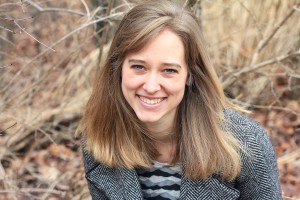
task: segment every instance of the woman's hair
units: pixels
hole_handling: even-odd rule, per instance
[[[122,64],[128,52],[136,52],[140,50],[152,39],[166,28],[178,35],[184,44],[185,58],[189,70],[188,81],[183,99],[179,105],[174,128],[177,141],[177,151],[173,163],[180,161],[184,163],[185,176],[195,179],[206,178],[215,173],[219,174],[222,179],[232,180],[239,174],[241,166],[240,151],[240,144],[226,128],[227,121],[224,116],[224,110],[229,107],[235,108],[227,99],[224,94],[220,83],[209,59],[202,35],[199,20],[186,8],[170,1],[148,1],[136,6],[125,15],[116,32],[106,59],[99,75],[96,79],[92,92],[78,130],[86,137],[86,149],[93,155],[94,159],[110,167],[151,167],[151,161],[158,155],[153,145],[155,140],[141,121],[139,121],[133,110],[124,98],[121,87],[122,73]]]

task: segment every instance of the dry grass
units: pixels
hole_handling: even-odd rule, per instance
[[[214,1],[204,1],[204,10],[203,21],[206,37],[210,46],[211,55],[220,73],[221,78],[225,88],[237,101],[241,101],[252,106],[256,104],[265,106],[274,105],[280,106],[280,98],[283,93],[288,91],[289,95],[295,95],[294,99],[299,98],[299,77],[300,71],[298,66],[300,51],[300,40],[299,42],[300,30],[299,12],[295,8],[300,1],[283,1],[277,0],[255,1],[229,0],[226,1],[220,0]],[[285,88],[276,89],[278,78],[288,78],[288,83]]]
[[[43,158],[39,165],[35,163],[40,151],[48,160],[47,153],[52,143],[59,145],[70,141],[74,154],[79,156],[78,143],[74,138],[73,134],[82,110],[91,90],[91,79],[97,71],[99,48],[95,48],[93,22],[104,20],[96,14],[98,10],[84,1],[51,1],[43,2],[33,1],[43,8],[59,7],[71,11],[78,11],[84,15],[65,12],[41,12],[25,1],[9,1],[0,0],[0,70],[0,135],[0,188],[0,198],[3,193],[5,198],[18,199],[39,199],[76,197],[75,199],[88,199],[88,193],[82,172],[82,166],[72,170],[74,159],[62,158],[70,167],[70,172],[63,176],[65,168],[51,168],[57,179],[49,179],[39,166],[46,162]],[[202,17],[203,27],[211,55],[226,90],[235,101],[249,108],[279,109],[296,113],[295,107],[289,107],[288,100],[295,101],[299,109],[300,87],[299,51],[300,47],[300,12],[294,8],[300,1],[292,0],[285,1],[277,0],[253,1],[231,0],[202,0]],[[112,6],[110,14],[106,16],[111,27],[129,7],[128,2],[120,0]],[[280,158],[281,162],[299,159],[299,155],[292,155]],[[77,183],[70,181],[62,185],[63,179],[71,179],[76,176]],[[16,23],[25,28],[28,34],[24,33]],[[26,19],[32,15],[36,16],[32,19]],[[108,39],[112,35],[108,32]]]

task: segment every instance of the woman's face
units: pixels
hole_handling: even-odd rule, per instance
[[[169,30],[164,30],[153,39],[141,50],[134,53],[130,53],[126,56],[122,66],[122,90],[125,98],[136,114],[141,121],[147,123],[159,122],[168,124],[173,123],[177,108],[179,104],[183,99],[188,72],[187,65],[185,61],[185,54],[183,44],[178,36]]]

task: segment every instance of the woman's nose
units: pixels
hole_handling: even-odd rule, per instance
[[[143,88],[145,91],[151,94],[156,92],[160,90],[161,88],[159,78],[156,74],[149,74],[146,79],[144,83]]]

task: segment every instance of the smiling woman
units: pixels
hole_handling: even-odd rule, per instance
[[[85,112],[77,132],[82,135],[83,153],[86,175],[93,199],[230,199],[281,199],[276,159],[272,146],[263,129],[258,124],[238,113],[239,108],[228,101],[224,94],[220,83],[208,56],[197,18],[186,7],[167,1],[149,1],[138,5],[125,15],[114,37],[105,63],[94,85],[92,94],[87,104]]]
[[[156,127],[156,130],[160,123],[163,125],[162,129],[172,130],[176,112],[179,104],[182,100],[184,94],[187,78],[188,70],[184,55],[184,46],[180,38],[169,29],[164,30],[151,40],[140,51],[131,53],[125,57],[122,67],[122,91],[128,103],[134,111],[140,121],[144,122],[145,126],[152,132],[156,132],[150,128]],[[156,137],[160,137],[162,139],[160,132]],[[171,130],[169,134],[173,134]]]

